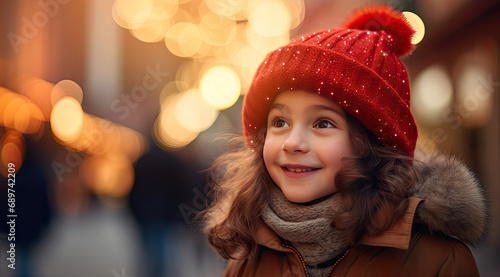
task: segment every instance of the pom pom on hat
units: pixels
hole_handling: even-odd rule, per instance
[[[411,42],[412,37],[416,32],[407,19],[403,14],[386,5],[381,5],[377,6],[370,6],[359,10],[349,17],[343,25],[343,28],[350,29],[364,30],[377,31],[377,32],[384,31],[393,37],[394,41],[394,51],[397,56],[402,57],[409,55],[415,47]]]
[[[243,102],[242,114],[244,133],[249,147],[253,148],[252,144],[261,132],[265,131],[267,124],[267,115],[272,102],[279,93],[287,91],[302,90],[320,95],[336,103],[348,113],[357,119],[386,146],[398,149],[412,158],[414,152],[417,136],[416,124],[410,109],[410,87],[408,73],[400,58],[413,50],[411,39],[415,31],[403,15],[389,6],[370,6],[353,14],[341,28],[319,31],[304,35],[269,53],[259,66]]]

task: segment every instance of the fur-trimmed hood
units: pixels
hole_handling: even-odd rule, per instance
[[[418,207],[416,213],[422,222],[427,225],[431,232],[443,233],[448,236],[456,238],[470,245],[475,246],[485,238],[487,226],[489,221],[488,206],[485,190],[482,186],[474,173],[461,161],[455,157],[450,157],[437,152],[427,153],[416,151],[415,156],[414,168],[417,173],[418,180],[411,192],[411,196],[426,199]]]

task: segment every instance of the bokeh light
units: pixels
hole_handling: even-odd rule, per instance
[[[207,102],[215,108],[220,110],[225,109],[233,105],[237,100],[241,91],[241,85],[239,77],[232,68],[225,66],[214,66],[205,73],[201,79],[200,84],[200,90],[202,95]]]
[[[159,102],[163,104],[165,100],[172,95],[177,93],[180,91],[188,90],[191,88],[186,89],[187,86],[188,88],[188,85],[180,81],[171,81],[166,84],[162,89],[159,96]],[[180,72],[179,70],[178,73]]]
[[[290,30],[296,28],[301,24],[304,19],[305,15],[305,5],[303,0],[286,0],[288,1],[283,1],[283,2],[287,7],[290,12],[291,22]]]
[[[129,128],[116,124],[112,122],[86,113],[82,111],[82,122],[81,131],[76,134],[69,140],[63,140],[58,137],[61,143],[67,147],[76,151],[81,151],[94,156],[111,155],[120,155],[127,158],[130,162],[134,162],[139,159],[148,148],[146,138],[138,132]]]
[[[463,119],[464,126],[471,128],[475,128],[483,126],[489,121],[493,112],[493,103],[494,103],[492,95],[494,91],[493,85],[485,79],[489,72],[479,65],[469,64],[460,71],[457,80],[457,91],[456,100],[458,104],[457,109]]]
[[[25,101],[21,107],[17,111],[14,118],[14,129],[22,133],[27,134],[34,134],[38,132],[43,129],[43,115],[40,109],[35,104],[30,101]]]
[[[111,14],[115,22],[116,23],[120,26],[127,29],[133,28],[134,26],[122,18],[121,12],[118,11],[118,1],[114,1],[113,4],[111,12]]]
[[[150,14],[144,22],[134,25],[129,28],[133,36],[142,41],[151,43],[158,42],[164,39],[167,32],[171,25],[171,18],[175,16],[179,7],[178,1],[172,0],[168,1],[162,0],[154,0],[152,4],[153,4],[153,8]]]
[[[9,168],[14,168],[16,173],[20,168],[24,159],[25,151],[25,142],[24,138],[21,133],[14,130],[8,130],[0,139],[0,157],[1,161],[0,166],[0,173],[3,177],[7,178],[8,174],[12,173],[12,169],[9,173]],[[8,166],[11,162],[14,166]]]
[[[16,96],[11,99],[10,100],[6,105],[6,106],[3,112],[4,119],[3,120],[5,126],[11,127],[15,127],[15,120],[17,112],[18,112],[23,105],[24,103],[23,99],[22,99],[16,95]]]
[[[185,146],[195,139],[199,133],[209,128],[217,117],[218,111],[231,107],[248,88],[258,66],[268,52],[290,41],[290,30],[298,27],[303,21],[305,14],[304,0],[272,0],[268,1],[258,0],[254,1],[238,0],[149,0],[141,2],[137,0],[115,0],[112,10],[113,18],[118,25],[129,30],[134,37],[144,42],[158,42],[163,39],[167,49],[174,55],[188,59],[178,67],[174,80],[163,88],[159,99],[162,109],[155,122],[154,137],[161,147],[172,149]],[[171,98],[174,93],[182,96]],[[212,107],[207,107],[206,102]]]
[[[166,19],[170,19],[174,17],[176,15],[179,8],[179,1],[177,0],[153,0],[153,9],[152,13],[150,17],[152,17],[158,20]]]
[[[258,59],[252,63],[260,63],[266,54],[271,51],[289,42],[290,38],[289,33],[283,33],[273,37],[269,37],[263,36],[255,32],[253,28],[247,28],[247,35],[248,45],[258,51],[259,55],[259,59]],[[255,59],[257,55],[252,55],[249,59]]]
[[[433,125],[439,124],[442,122],[444,112],[451,107],[453,96],[453,86],[449,74],[443,66],[436,64],[424,69],[420,74],[416,76],[413,82],[412,89],[413,94],[412,105],[417,116],[423,120],[428,124]]]
[[[43,128],[44,120],[50,120],[51,131],[56,141],[70,150],[77,152],[84,152],[87,160],[83,176],[93,192],[100,196],[116,198],[125,196],[131,189],[134,178],[133,163],[137,161],[149,148],[146,138],[139,132],[104,119],[85,113],[81,106],[83,99],[83,90],[78,84],[70,80],[62,80],[55,85],[49,82],[36,78],[26,78],[21,83],[20,89],[23,94],[13,92],[0,86],[0,126],[5,126],[7,130],[0,139],[0,174],[5,177],[9,172],[9,164],[14,164],[17,171],[21,166],[24,159],[26,144],[23,134],[30,134],[40,132]],[[46,119],[44,112],[51,112]],[[37,103],[43,107],[43,113]]]
[[[198,90],[193,89],[182,94],[180,98],[177,103],[176,110],[175,112],[177,121],[186,129],[194,133],[203,131],[210,127],[215,121],[219,112],[215,109],[208,103],[207,103]]]
[[[406,11],[402,13],[407,19],[408,21],[416,31],[412,38],[411,43],[413,44],[417,44],[424,38],[425,32],[425,27],[424,23],[420,17],[414,13],[407,11]]]
[[[51,126],[53,134],[63,143],[66,144],[70,143],[74,141],[79,137],[82,132],[84,120],[84,114],[79,102],[73,97],[66,96],[61,99],[55,104],[51,114]]]
[[[213,13],[227,17],[230,17],[235,15],[241,12],[245,6],[247,2],[246,0],[234,0],[230,2],[226,0],[207,0],[203,1],[205,2],[207,6]]]
[[[22,95],[13,92],[5,88],[0,88],[0,125],[17,131],[26,134],[33,134],[37,133],[41,130],[43,130],[43,125],[44,117],[41,110],[29,99]]]
[[[170,149],[176,149],[184,147],[193,141],[197,137],[199,133],[188,130],[181,125],[177,119],[176,112],[176,107],[182,95],[180,92],[169,96],[163,101],[161,111],[155,123],[154,130],[154,136],[156,140],[163,148]]]
[[[153,0],[115,0],[113,9],[115,10],[117,18],[118,18],[123,22],[128,24],[127,26],[133,27],[138,25],[146,21],[151,14],[153,10]]]
[[[128,194],[132,187],[134,179],[134,171],[133,166],[128,159],[119,155],[109,155],[96,157],[90,156],[86,157],[82,163],[80,170],[83,179],[91,191],[95,194],[106,197],[119,198]]]
[[[252,29],[258,34],[265,37],[275,37],[289,31],[291,26],[291,19],[290,12],[287,6],[281,1],[274,0],[272,1],[260,1],[253,6],[249,12],[249,23]]]
[[[21,85],[19,89],[19,93],[29,98],[41,111],[43,115],[45,121],[49,121],[51,112],[53,106],[51,102],[51,97],[52,91],[55,85],[47,81],[37,78],[27,78],[21,82]]]
[[[165,43],[168,49],[174,54],[180,57],[192,57],[198,52],[201,47],[203,43],[202,37],[200,32],[198,26],[192,23],[186,22],[180,22],[170,27],[165,37]]]
[[[197,59],[193,59],[183,63],[179,68],[176,75],[176,80],[180,81],[180,86],[177,91],[186,91],[197,87],[201,76],[201,72],[205,64]]]
[[[81,87],[75,82],[71,80],[63,80],[59,82],[58,82],[53,88],[51,92],[50,98],[52,106],[53,106],[61,99],[66,96],[68,96],[72,97],[78,101],[81,104],[83,100],[83,91]]]
[[[131,34],[138,39],[144,42],[152,43],[157,42],[163,40],[170,26],[170,21],[167,19],[157,19],[153,17],[149,17],[146,21],[137,26],[130,29]]]
[[[201,17],[200,28],[202,31],[202,36],[204,41],[209,44],[218,46],[222,46],[227,45],[228,41],[232,41],[236,33],[236,22],[225,17],[209,12]]]
[[[112,146],[108,148],[107,154],[111,154],[123,156],[132,162],[136,161],[148,150],[148,146],[146,138],[140,133],[132,129],[109,122],[109,124],[113,124],[109,130],[114,130],[105,135],[103,142],[108,140],[108,142]],[[98,124],[98,126],[102,126],[107,123],[103,122]],[[95,120],[104,121],[106,120],[98,118]]]
[[[5,88],[1,87],[0,88],[0,125],[6,126],[5,125],[5,110],[7,109],[8,105],[15,97],[15,95],[9,90]]]
[[[72,151],[84,152],[88,154],[80,167],[82,178],[92,192],[99,196],[113,198],[119,198],[128,194],[133,185],[134,175],[133,163],[137,161],[148,148],[146,138],[141,134],[131,129],[101,118],[85,113],[78,100],[71,96],[63,96],[53,107],[50,120],[53,134],[60,143]],[[58,89],[56,92],[59,96]]]

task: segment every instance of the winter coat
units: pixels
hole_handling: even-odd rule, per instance
[[[475,260],[466,244],[477,245],[484,236],[488,218],[484,192],[474,175],[458,160],[435,154],[418,158],[419,152],[415,159],[422,159],[427,167],[417,162],[413,166],[421,177],[413,189],[406,214],[392,228],[377,236],[366,236],[337,261],[329,276],[479,276]],[[284,244],[281,239],[261,221],[257,230],[256,241],[259,245],[257,254],[244,260],[230,260],[224,275],[225,277],[234,276],[242,277],[249,276],[309,276],[300,255],[292,246]]]

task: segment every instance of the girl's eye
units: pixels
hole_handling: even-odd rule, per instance
[[[335,128],[336,126],[331,122],[327,120],[321,120],[313,127],[318,128]]]
[[[272,126],[275,127],[280,128],[289,127],[289,124],[284,120],[280,118],[277,118],[272,121]]]

